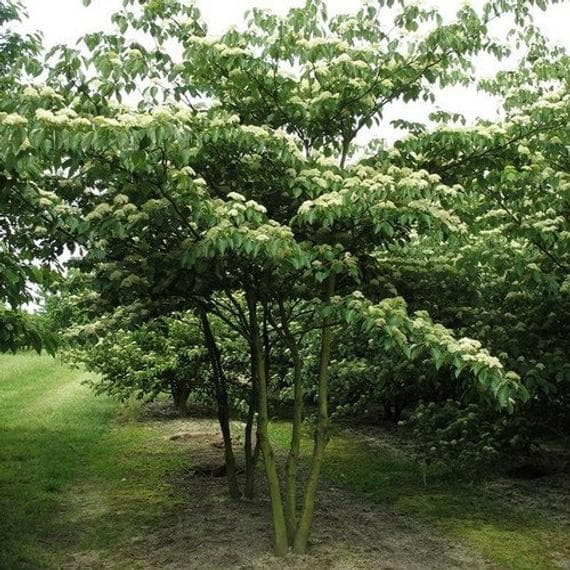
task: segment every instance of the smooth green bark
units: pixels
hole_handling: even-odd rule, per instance
[[[250,350],[251,370],[251,389],[249,401],[248,414],[246,419],[244,449],[245,461],[245,487],[244,494],[246,498],[253,499],[255,495],[255,470],[257,461],[256,450],[259,448],[257,439],[254,448],[253,439],[253,429],[255,417],[258,406],[258,383],[257,378],[258,374],[256,356],[254,350]]]
[[[247,296],[251,333],[251,345],[254,358],[257,365],[258,397],[259,408],[258,421],[258,431],[257,436],[263,455],[266,473],[268,481],[271,504],[273,531],[274,553],[278,556],[285,556],[288,551],[288,544],[287,529],[275,456],[268,435],[268,422],[269,424],[266,364],[266,360],[263,348],[259,329],[257,313],[257,300],[253,291],[249,291]]]
[[[328,392],[329,368],[332,346],[332,326],[329,318],[325,318],[322,326],[318,384],[318,409],[317,424],[315,429],[313,453],[308,478],[306,483],[302,510],[293,542],[293,549],[295,553],[302,554],[306,553],[307,544],[313,520],[317,488],[325,450],[329,437]],[[324,301],[328,302],[333,294],[335,285],[335,278],[332,274],[328,279]]]
[[[297,469],[300,452],[301,434],[303,415],[303,363],[297,342],[289,327],[289,323],[283,303],[280,299],[279,304],[280,321],[285,342],[291,353],[294,371],[293,383],[294,389],[294,406],[291,442],[286,464],[286,515],[289,543],[293,543],[297,527]]]
[[[200,313],[200,317],[204,334],[205,342],[212,365],[217,404],[217,410],[218,418],[223,438],[227,480],[230,496],[237,499],[241,497],[241,492],[237,480],[236,473],[235,458],[232,445],[230,422],[230,411],[226,386],[226,380],[221,361],[220,354],[211,329],[206,310],[201,308]]]

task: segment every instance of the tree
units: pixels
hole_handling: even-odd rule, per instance
[[[108,393],[124,401],[133,396],[147,401],[155,398],[163,392],[172,395],[173,402],[180,415],[184,416],[188,414],[187,401],[192,391],[208,383],[207,370],[208,361],[198,323],[191,315],[179,317],[175,316],[151,321],[131,331],[120,329],[107,332],[91,330],[91,334],[95,334],[99,340],[95,345],[86,345],[73,351],[71,358],[76,361],[84,362],[88,370],[96,372],[100,375],[91,383],[97,393]],[[89,330],[93,325],[86,325]],[[97,324],[104,327],[104,323]]]
[[[533,396],[529,404],[549,401],[558,408],[549,394],[557,393],[565,401],[569,383],[568,369],[562,356],[568,349],[566,317],[569,311],[567,289],[570,246],[568,242],[568,187],[567,127],[569,107],[567,75],[568,56],[562,50],[537,41],[516,72],[502,73],[495,79],[483,82],[484,89],[504,97],[505,119],[498,124],[480,123],[470,128],[442,127],[433,132],[425,132],[400,147],[398,160],[417,161],[417,167],[429,169],[442,175],[447,182],[457,184],[461,194],[470,197],[463,204],[463,217],[469,224],[468,237],[459,249],[445,252],[436,245],[437,255],[453,268],[455,279],[469,280],[476,288],[479,299],[461,303],[464,307],[461,325],[467,332],[485,340],[498,353],[508,354],[509,366],[519,373]],[[543,416],[542,422],[559,415],[551,413]]]
[[[41,68],[37,60],[42,41],[38,34],[23,35],[9,30],[10,24],[21,19],[25,15],[21,2],[9,0],[0,4],[0,117],[3,122],[14,127],[17,131],[11,139],[11,148],[5,156],[6,162],[0,162],[0,352],[14,351],[22,347],[31,347],[39,351],[43,347],[53,353],[55,346],[53,337],[45,334],[29,316],[19,310],[23,304],[32,300],[32,284],[46,284],[53,275],[49,267],[39,268],[37,260],[55,260],[54,239],[48,233],[54,228],[50,213],[42,211],[42,196],[38,189],[22,188],[17,173],[13,171],[13,153],[26,146],[23,128],[23,121],[15,111],[14,103],[24,88],[22,83],[26,74],[37,74]]]
[[[501,57],[509,48],[487,38],[487,26],[495,11],[512,11],[531,39],[537,32],[526,25],[526,5],[504,1],[487,4],[481,14],[464,6],[453,21],[445,24],[437,12],[400,2],[391,33],[385,28],[383,7],[366,6],[356,14],[328,18],[325,3],[313,0],[281,17],[253,9],[244,31],[230,30],[216,41],[207,37],[197,11],[174,0],[153,0],[133,10],[134,0],[124,0],[125,10],[113,17],[118,33],[86,36],[85,53],[62,46],[55,51],[49,81],[55,95],[47,99],[30,92],[8,121],[2,117],[0,135],[12,141],[22,134],[30,140],[29,150],[9,145],[0,157],[12,172],[53,188],[49,204],[62,203],[66,211],[59,221],[85,252],[76,265],[90,278],[105,308],[128,307],[141,302],[150,316],[193,310],[199,315],[211,360],[232,495],[237,496],[225,374],[218,342],[210,321],[215,315],[243,338],[249,348],[251,369],[250,418],[246,465],[252,469],[252,420],[257,412],[257,436],[270,486],[275,553],[306,552],[323,458],[330,435],[328,401],[330,363],[336,345],[343,342],[338,329],[348,324],[363,332],[377,351],[399,351],[409,359],[424,358],[476,380],[477,388],[500,406],[510,409],[527,394],[515,373],[510,372],[477,341],[459,337],[422,311],[410,312],[403,297],[365,295],[368,277],[397,258],[401,250],[420,248],[426,239],[451,246],[460,243],[468,222],[460,218],[478,190],[467,186],[464,199],[451,179],[416,164],[355,153],[358,134],[382,120],[387,106],[395,101],[434,101],[434,87],[470,81],[471,58],[482,50]],[[293,433],[288,461],[284,505],[275,456],[268,434],[271,366],[276,347],[290,355],[294,387]],[[307,327],[318,332],[315,377],[318,410],[312,458],[299,511],[296,478],[306,374],[302,357]],[[123,97],[136,91],[137,109],[121,104]],[[403,120],[396,122],[407,132],[416,127]]]

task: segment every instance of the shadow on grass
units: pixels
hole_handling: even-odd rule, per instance
[[[563,567],[570,559],[570,526],[552,521],[542,514],[512,503],[484,480],[472,480],[448,468],[435,466],[422,470],[422,466],[405,455],[396,455],[388,449],[365,442],[356,435],[341,432],[334,435],[328,447],[323,472],[330,481],[346,487],[381,504],[390,506],[444,532],[449,537],[457,540],[481,554],[486,559],[502,568],[525,569],[546,569]],[[288,445],[290,429],[287,424],[279,422],[272,426],[272,438],[283,448]],[[302,447],[306,457],[311,445],[310,437],[306,437]]]

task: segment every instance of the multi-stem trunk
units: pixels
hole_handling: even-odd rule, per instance
[[[217,405],[217,414],[223,438],[226,468],[226,472],[230,495],[233,498],[239,498],[241,494],[237,480],[236,473],[235,458],[232,445],[230,422],[230,410],[227,392],[225,374],[221,362],[220,354],[211,329],[206,310],[202,309],[200,312],[200,317],[205,339],[205,344],[211,361]]]
[[[171,391],[172,391],[173,402],[180,416],[184,417],[188,416],[188,408],[187,401],[189,396],[191,392],[191,387],[187,384],[176,383],[172,385]]]
[[[287,530],[281,494],[280,484],[274,452],[268,437],[268,425],[269,421],[268,406],[268,384],[266,370],[266,360],[262,344],[257,315],[257,301],[254,290],[247,291],[247,297],[251,335],[251,349],[257,372],[259,413],[258,418],[258,431],[257,436],[263,455],[266,473],[268,481],[271,504],[273,529],[274,551],[277,556],[284,556],[288,550]]]
[[[253,441],[253,429],[255,417],[258,406],[258,396],[257,367],[256,355],[253,350],[250,351],[251,371],[251,389],[249,397],[249,404],[245,430],[244,452],[245,456],[245,491],[244,493],[246,497],[252,499],[255,494],[255,474],[258,444],[257,439],[254,448]]]
[[[284,340],[291,353],[293,368],[294,405],[291,443],[286,464],[286,514],[289,543],[293,543],[297,527],[297,468],[300,451],[304,396],[303,391],[303,363],[297,342],[289,327],[289,323],[283,302],[279,300],[279,307],[281,326]]]
[[[318,383],[318,413],[315,431],[313,452],[308,477],[306,484],[301,515],[298,523],[293,545],[294,552],[300,554],[305,553],[313,519],[318,483],[325,450],[329,437],[328,396],[329,365],[331,356],[332,344],[332,329],[331,320],[327,316],[322,323],[321,340]],[[335,278],[332,274],[327,281],[324,301],[329,302],[335,288]]]

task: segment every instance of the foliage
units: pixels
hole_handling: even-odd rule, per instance
[[[122,329],[107,332],[94,346],[88,345],[74,350],[71,358],[83,362],[89,370],[97,372],[101,375],[91,382],[97,393],[108,393],[124,401],[134,395],[138,398],[153,399],[161,393],[171,394],[177,407],[182,414],[186,413],[186,402],[192,390],[207,381],[206,363],[207,357],[197,323],[187,316],[150,321],[130,332]]]
[[[0,353],[30,347],[40,351],[42,347],[53,353],[55,346],[54,337],[46,335],[33,319],[19,310],[24,303],[34,300],[31,283],[46,285],[51,281],[53,270],[48,266],[38,267],[38,260],[53,261],[60,250],[55,247],[55,239],[50,233],[54,227],[52,214],[41,205],[41,189],[35,184],[33,192],[34,199],[29,210],[28,192],[21,189],[18,176],[11,169],[13,163],[0,161]],[[9,0],[0,4],[0,120],[20,129],[22,122],[14,112],[14,101],[22,92],[22,82],[26,74],[37,75],[42,68],[37,59],[41,45],[41,37],[37,34],[24,35],[10,30],[10,24],[19,20],[24,13],[20,1]],[[25,137],[17,142],[18,134],[12,142],[16,149],[23,145]]]
[[[465,405],[458,401],[448,400],[444,404],[432,402],[428,404],[420,403],[414,410],[406,424],[411,428],[418,450],[426,462],[442,462],[448,465],[458,465],[465,469],[470,469],[496,463],[507,458],[519,457],[528,452],[530,445],[529,431],[520,418],[504,415],[497,417],[496,412],[474,403]]]
[[[7,310],[0,306],[0,352],[15,352],[22,349],[31,348],[39,353],[43,349],[54,356],[57,346],[56,339],[52,333],[44,329],[38,319],[25,313],[13,310]]]
[[[239,336],[250,366],[247,397],[246,460],[249,496],[256,458],[251,436],[254,417],[269,483],[276,554],[305,553],[314,511],[317,485],[329,436],[329,378],[336,351],[351,351],[341,329],[348,327],[364,336],[376,367],[383,358],[394,359],[396,372],[403,359],[444,371],[488,406],[511,411],[528,398],[531,374],[526,383],[488,349],[496,347],[481,318],[464,337],[461,317],[439,309],[436,286],[411,297],[401,278],[409,259],[422,259],[451,268],[463,282],[475,282],[475,298],[492,283],[526,284],[559,300],[567,293],[568,237],[566,230],[568,92],[562,75],[567,56],[549,46],[530,22],[529,3],[503,0],[486,3],[480,12],[466,4],[449,23],[436,11],[405,2],[368,4],[354,14],[329,18],[323,1],[311,0],[279,17],[255,8],[248,14],[244,30],[232,29],[216,39],[209,37],[196,8],[174,0],[155,0],[137,6],[134,0],[123,0],[124,11],[114,15],[115,32],[88,34],[80,49],[59,46],[47,57],[47,86],[26,86],[0,116],[0,158],[10,201],[25,195],[31,204],[11,222],[23,228],[40,214],[42,238],[32,237],[33,245],[57,255],[66,247],[80,249],[74,262],[102,315],[126,315],[146,332],[126,331],[119,341],[141,346],[128,353],[135,374],[127,382],[131,390],[147,348],[154,352],[159,341],[152,323],[174,313],[196,313],[210,361],[232,496],[238,496],[230,431],[227,380],[220,346],[224,331],[211,326],[217,319]],[[504,97],[506,115],[502,123],[456,128],[447,112],[433,114],[441,129],[410,123],[404,115],[393,123],[407,133],[390,148],[373,144],[358,150],[356,137],[381,124],[392,102],[435,101],[436,88],[470,83],[472,59],[481,52],[500,58],[511,52],[510,36],[531,46],[514,79],[503,73],[481,86]],[[283,490],[268,433],[271,380],[277,373],[292,382],[294,420]],[[313,391],[317,410],[313,455],[300,509],[296,484],[305,388]],[[502,13],[514,15],[515,27],[503,42],[489,38],[488,24]],[[526,97],[511,98],[504,89],[537,78]],[[172,369],[169,357],[149,362],[158,372]],[[412,274],[411,283],[425,284],[427,263]],[[505,266],[507,251],[513,249],[517,263]],[[477,314],[486,308],[477,301],[466,313]],[[112,336],[102,341],[103,355],[109,349]],[[494,241],[493,255],[482,254]]]

